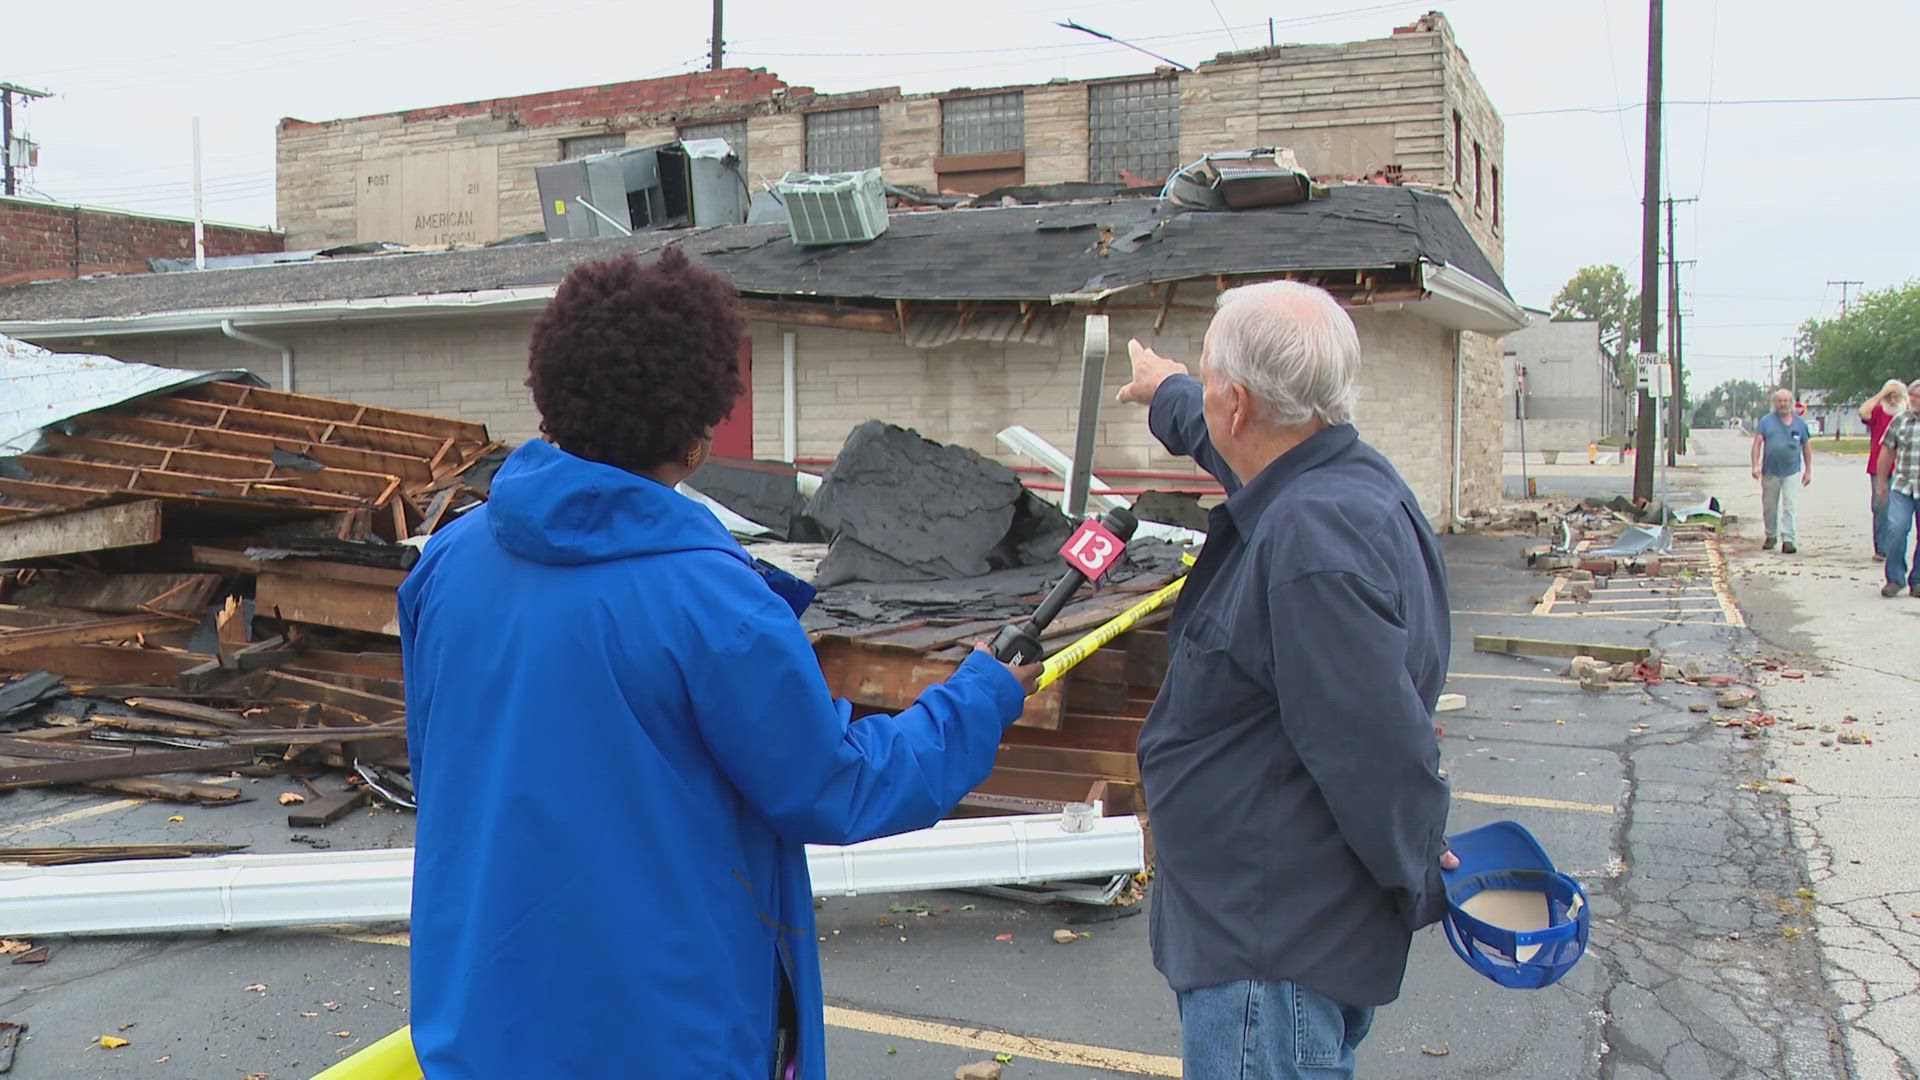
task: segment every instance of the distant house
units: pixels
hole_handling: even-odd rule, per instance
[[[1804,406],[1803,418],[1814,434],[1838,438],[1845,437],[1865,437],[1869,434],[1865,424],[1860,420],[1857,405],[1827,404],[1827,391],[1814,389],[1801,391],[1800,403]]]
[[[1628,429],[1632,390],[1619,378],[1614,363],[1601,346],[1599,324],[1592,320],[1560,320],[1541,310],[1527,308],[1528,326],[1503,338],[1504,449],[1511,453],[1522,449],[1521,417],[1525,418],[1524,447],[1527,452],[1576,452],[1604,439],[1622,437]]]

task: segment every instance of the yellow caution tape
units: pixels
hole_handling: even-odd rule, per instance
[[[1034,692],[1043,690],[1089,656],[1156,610],[1180,592],[1186,580],[1183,576],[1158,590],[1045,660]],[[1182,555],[1183,563],[1191,567],[1195,560],[1194,554],[1189,552]]]
[[[410,1037],[410,1027],[403,1027],[355,1054],[314,1076],[311,1080],[423,1080],[423,1072],[415,1056]]]

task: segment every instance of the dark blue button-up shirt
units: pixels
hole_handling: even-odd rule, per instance
[[[1161,385],[1150,410],[1150,429],[1170,452],[1190,456],[1225,484],[1230,497],[1210,514],[1209,537],[1172,614],[1168,673],[1139,739],[1139,760],[1158,853],[1149,931],[1155,962],[1176,991],[1247,979],[1289,979],[1347,1005],[1383,1005],[1398,996],[1412,932],[1440,918],[1446,902],[1439,866],[1449,799],[1432,722],[1451,647],[1443,555],[1416,499],[1391,465],[1347,424],[1328,428],[1293,448],[1242,486],[1212,446],[1201,413],[1201,385],[1177,375]]]

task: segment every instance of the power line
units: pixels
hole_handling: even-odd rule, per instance
[[[1622,96],[1618,80],[1617,59],[1614,49],[1609,0],[1602,0],[1602,8],[1605,37],[1608,45],[1609,73],[1613,86],[1613,94],[1616,105],[1621,102]],[[1634,183],[1632,154],[1622,116],[1617,118],[1617,126],[1625,166],[1628,170],[1627,177],[1628,189],[1632,189]]]
[[[1920,102],[1920,95],[1800,98],[1718,99],[1664,100],[1661,107],[1684,106],[1813,105],[1834,104],[1901,103]],[[1629,104],[1577,106],[1503,113],[1504,118],[1590,113],[1601,114],[1636,111],[1645,107],[1644,101]]]

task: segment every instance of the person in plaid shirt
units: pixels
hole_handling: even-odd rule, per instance
[[[1920,597],[1920,551],[1916,551],[1910,563],[1907,554],[1909,535],[1920,515],[1920,414],[1920,379],[1909,383],[1908,411],[1894,419],[1883,437],[1876,465],[1876,494],[1886,505],[1879,545],[1885,553],[1886,582],[1881,591],[1883,597],[1895,597],[1906,587],[1912,597]]]

